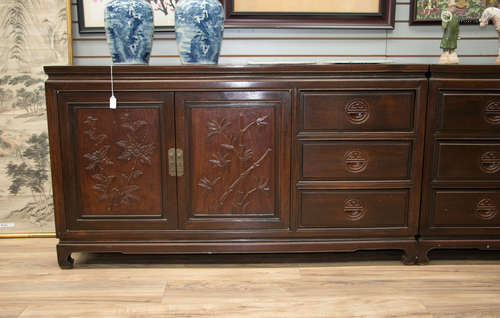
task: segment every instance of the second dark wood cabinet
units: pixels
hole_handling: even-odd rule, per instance
[[[428,251],[439,248],[469,248],[489,250],[500,249],[500,218],[498,214],[500,205],[500,68],[480,66],[432,66],[430,84],[424,174],[419,249],[420,249],[419,262],[428,263]]]

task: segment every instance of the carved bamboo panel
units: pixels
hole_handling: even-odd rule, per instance
[[[190,127],[192,171],[191,177],[192,195],[192,211],[196,214],[272,214],[275,207],[275,163],[276,153],[275,108],[268,106],[252,106],[248,107],[195,107],[191,109],[191,123]]]
[[[233,91],[231,92],[187,92],[176,94],[175,100],[176,126],[176,147],[183,150],[184,175],[177,178],[180,227],[184,229],[213,230],[283,229],[289,227],[290,213],[290,148],[291,142],[290,93],[285,91],[266,91],[244,92]]]

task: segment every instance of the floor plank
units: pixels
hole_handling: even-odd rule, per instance
[[[0,239],[0,318],[136,317],[225,317],[229,318],[259,317],[459,317],[500,317],[500,253],[479,253],[465,252],[439,255],[427,266],[405,266],[400,263],[398,253],[389,252],[295,255],[182,256],[101,254],[76,254],[75,270],[60,270],[57,265],[55,249],[56,239]]]

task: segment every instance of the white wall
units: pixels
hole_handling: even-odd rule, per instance
[[[351,60],[390,60],[396,63],[437,63],[441,51],[439,47],[442,31],[440,25],[424,26],[412,26],[408,25],[410,6],[409,0],[397,0],[395,30],[355,30],[333,29],[234,29],[226,28],[219,63],[224,64],[245,64],[251,61],[328,61]],[[461,36],[457,50],[462,64],[494,64],[498,48],[498,37],[492,25],[484,29],[476,25],[462,25],[460,31]],[[73,52],[75,65],[109,65],[111,61],[104,34],[79,34],[78,29],[76,0],[72,0],[73,28]],[[157,32],[155,37],[150,65],[180,64],[173,32]]]

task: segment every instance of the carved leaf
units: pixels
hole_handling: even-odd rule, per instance
[[[258,183],[257,188],[258,190],[263,191],[270,191],[270,189],[268,185],[269,183],[269,179],[267,178],[265,179],[261,177],[260,176],[257,180]]]
[[[86,120],[85,119],[84,123],[90,126],[95,126],[96,122],[97,122],[97,118],[96,118],[92,116],[88,116]]]
[[[112,175],[109,176],[101,174],[95,174],[91,176],[94,180],[99,181],[99,182],[108,184],[109,183],[113,180],[114,176]]]
[[[88,159],[89,163],[87,167],[86,166],[86,170],[91,170],[96,168],[103,171],[104,167],[102,166],[111,165],[115,164],[107,157],[107,155],[110,149],[110,145],[106,145],[91,153],[84,154],[84,158]]]
[[[206,189],[206,190],[211,191],[221,178],[219,177],[218,177],[212,181],[205,177],[204,177],[199,181],[198,186],[199,186]]]
[[[132,123],[128,122],[123,122],[121,125],[122,127],[134,132],[138,131],[139,129],[147,125],[147,122],[142,120],[139,120]]]
[[[215,119],[208,122],[207,126],[208,130],[208,137],[210,137],[214,135],[221,134],[223,133],[225,129],[231,125],[231,123],[227,122],[225,118],[218,118],[220,119]]]
[[[226,149],[230,150],[234,150],[236,148],[232,145],[228,144],[221,144],[220,146]]]
[[[143,175],[143,171],[142,170],[134,169],[129,174],[123,173],[121,175],[123,179],[124,180],[128,182],[139,177]]]
[[[253,152],[251,148],[248,148],[244,149],[243,153],[239,156],[239,160],[245,162],[251,160],[253,157]]]
[[[228,154],[223,154],[219,152],[212,154],[213,159],[211,159],[208,161],[214,164],[214,166],[222,168],[226,167],[227,165],[231,163],[231,160],[227,160]]]
[[[142,170],[135,170],[131,172],[131,178],[134,179],[139,177],[143,175],[144,174]]]
[[[140,197],[133,193],[140,189],[140,187],[134,184],[131,185],[127,185],[120,189],[122,198],[120,202],[120,203],[124,205],[128,205],[129,204],[131,200],[139,201]]]

